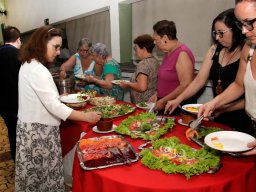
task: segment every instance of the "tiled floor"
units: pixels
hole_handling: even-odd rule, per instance
[[[14,163],[11,158],[10,153],[10,149],[7,131],[7,129],[2,118],[0,116],[0,191],[3,192],[13,192],[14,190]]]
[[[14,163],[11,158],[10,153],[10,149],[8,137],[7,129],[2,118],[0,116],[0,192],[14,192]],[[70,192],[71,190],[71,188],[67,186],[66,187],[66,192]]]

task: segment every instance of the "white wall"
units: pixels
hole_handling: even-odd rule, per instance
[[[111,29],[111,40],[112,54],[114,58],[118,61],[120,60],[120,56],[119,33],[119,22],[118,3],[125,0],[9,0],[5,2],[8,14],[5,18],[1,18],[0,22],[3,22],[7,25],[12,25],[17,27],[22,32],[29,31],[44,25],[44,19],[49,18],[49,23],[56,23],[77,18],[95,13],[100,11],[110,9]]]
[[[44,25],[44,19],[49,18],[50,23],[54,23],[68,19],[83,15],[102,9],[107,9],[110,5],[110,0],[50,0],[9,0],[5,2],[7,5],[8,14],[6,18],[6,23],[14,25],[20,29],[22,33],[28,31]],[[111,0],[111,2],[119,2],[116,0]]]
[[[114,58],[118,61],[120,61],[120,44],[119,21],[118,2],[124,2],[126,3],[137,2],[136,8],[132,11],[141,13],[137,18],[133,18],[133,37],[143,33],[152,33],[152,26],[157,20],[164,19],[174,20],[176,22],[178,30],[178,38],[189,46],[195,54],[196,58],[200,63],[209,45],[210,35],[210,26],[213,18],[220,12],[228,8],[234,7],[234,0],[161,0],[161,5],[158,0],[78,0],[0,0],[0,3],[5,2],[8,15],[0,17],[0,23],[4,22],[7,25],[12,25],[17,27],[23,32],[29,31],[41,26],[44,25],[44,19],[49,18],[50,23],[57,23],[70,20],[92,14],[104,10],[110,10],[111,49],[112,48],[111,52]],[[150,10],[144,13],[143,9]]]
[[[141,34],[148,33],[152,34],[153,32],[152,26],[158,21],[165,19],[173,21],[176,23],[177,31],[177,36],[179,40],[189,46],[190,49],[192,49],[197,61],[202,61],[203,58],[210,45],[211,35],[211,27],[213,19],[221,12],[227,9],[231,8],[235,6],[234,0],[156,0],[145,0],[133,4],[133,24],[132,28],[133,38],[134,38]]]

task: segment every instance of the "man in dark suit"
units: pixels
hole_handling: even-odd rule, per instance
[[[0,83],[1,92],[0,97],[0,115],[4,120],[7,127],[11,151],[11,155],[13,160],[15,161],[16,145],[16,127],[17,123],[18,101],[18,75],[21,64],[18,59],[18,53],[21,46],[20,31],[16,27],[8,26],[3,31],[4,45],[0,46],[0,68],[1,66]]]

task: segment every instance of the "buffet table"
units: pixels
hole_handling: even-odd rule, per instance
[[[203,191],[216,192],[220,191],[231,192],[240,192],[244,191],[249,192],[256,192],[256,157],[254,156],[237,158],[227,155],[223,155],[221,159],[223,166],[217,173],[213,174],[206,173],[196,176],[192,176],[188,181],[183,174],[166,174],[160,171],[155,170],[151,170],[141,164],[140,160],[130,165],[125,165],[96,170],[86,171],[81,168],[79,162],[77,155],[75,155],[73,170],[73,186],[72,190],[75,192],[80,192],[84,191],[89,192],[132,192],[141,192],[156,191],[160,192],[175,191],[180,192],[184,191],[197,192]],[[61,134],[63,154],[67,153],[74,145],[79,140],[80,134],[83,130],[87,133],[83,138],[97,137],[105,135],[111,135],[116,134],[115,132],[104,134],[95,133],[92,130],[93,125],[87,124],[89,123],[68,121],[61,125]],[[173,128],[165,137],[177,136],[181,141],[183,143],[195,148],[199,148],[199,146],[191,141],[188,141],[185,137],[186,126],[180,125],[177,121],[180,117],[176,117],[176,124]],[[125,137],[138,152],[138,146],[146,142],[139,139],[134,140],[125,136]],[[228,130],[228,128],[216,123],[210,122],[202,122],[207,126],[217,126]],[[122,120],[128,117],[124,116],[114,119],[114,124],[118,125]],[[138,109],[130,115],[136,115],[142,111]]]

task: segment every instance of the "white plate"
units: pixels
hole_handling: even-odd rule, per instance
[[[250,142],[255,140],[255,138],[248,134],[236,131],[220,131],[212,133],[211,133],[207,135],[206,136],[204,140],[205,144],[214,149],[227,152],[240,152],[249,150],[252,148],[248,148],[247,145]],[[223,149],[222,147],[221,149],[213,145],[212,138],[213,138],[216,137],[218,138],[218,142],[223,145]]]
[[[64,103],[74,104],[77,103],[82,103],[90,99],[90,97],[88,95],[84,94],[70,94],[68,95],[64,95],[60,97],[60,100]],[[83,95],[87,96],[87,99],[82,101],[78,99],[78,97],[79,95]]]
[[[148,106],[144,107],[140,106],[138,102],[136,105],[136,107],[147,110],[148,109],[149,109],[150,104],[149,104],[145,102],[145,104]]]
[[[120,85],[121,82],[131,82],[127,80],[113,80],[112,83],[118,85]]]
[[[193,114],[197,114],[199,112],[197,111],[193,111],[186,109],[189,107],[199,108],[202,104],[185,104],[187,105],[183,105],[182,108],[184,110],[188,112]]]
[[[189,125],[182,122],[182,119],[179,119],[177,122],[182,125],[186,126],[190,126]]]
[[[76,78],[81,80],[85,80],[85,76],[83,75],[75,75]]]
[[[91,129],[95,132],[98,133],[104,133],[102,134],[107,133],[113,132],[115,127],[117,127],[117,126],[113,124],[112,129],[108,131],[99,131],[97,127],[98,126],[95,126]]]

